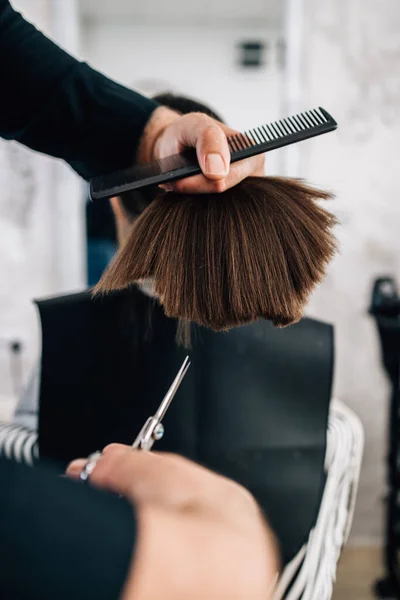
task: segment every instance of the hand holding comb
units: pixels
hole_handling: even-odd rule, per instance
[[[332,131],[337,128],[337,123],[327,111],[320,107],[255,128],[243,133],[239,133],[227,138],[231,155],[231,163],[273,150]],[[195,149],[189,149],[181,153],[169,156],[159,160],[143,165],[137,165],[128,169],[118,171],[108,175],[95,177],[90,182],[90,195],[92,200],[98,200],[110,198],[132,190],[139,189],[147,186],[163,184],[195,175],[201,173]]]

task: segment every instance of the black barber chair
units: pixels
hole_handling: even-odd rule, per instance
[[[331,326],[311,319],[304,320],[286,329],[276,329],[265,320],[219,335],[197,327],[192,330],[191,366],[164,420],[165,434],[154,449],[180,453],[244,484],[255,495],[277,535],[285,564],[294,557],[306,541],[317,517],[325,481],[324,464],[329,406],[331,396],[333,363],[333,330]],[[42,379],[40,397],[39,441],[41,458],[64,464],[74,458],[85,456],[111,442],[132,443],[144,422],[155,411],[187,353],[175,343],[176,322],[166,318],[158,304],[135,289],[93,300],[85,293],[38,302],[42,325]]]
[[[374,284],[370,312],[374,316],[380,337],[382,363],[389,377],[392,388],[389,421],[389,442],[387,466],[388,493],[386,511],[386,527],[385,564],[387,573],[384,579],[376,583],[375,591],[378,598],[393,598],[400,599],[400,565],[399,561],[400,553],[400,298],[395,281],[391,277],[377,279]]]

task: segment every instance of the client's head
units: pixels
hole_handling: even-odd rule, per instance
[[[146,285],[158,296],[166,315],[185,323],[194,322],[217,331],[248,323],[261,318],[269,319],[277,326],[288,325],[300,320],[311,292],[324,277],[327,265],[337,249],[333,230],[336,220],[319,202],[330,197],[328,193],[311,187],[299,180],[274,177],[250,177],[222,194],[189,195],[163,192],[157,187],[131,193],[112,201],[122,247],[96,287],[95,292],[106,292],[133,284]],[[156,97],[159,102],[181,112],[202,111],[220,120],[217,115],[201,104],[185,98],[167,95]]]
[[[115,220],[118,242],[120,246],[125,242],[131,230],[133,222],[138,218],[145,209],[160,193],[160,188],[157,186],[150,186],[144,189],[125,193],[123,196],[113,198],[110,200]],[[209,107],[198,101],[184,96],[176,95],[169,93],[157,94],[153,99],[162,105],[182,114],[194,112],[199,112],[204,113],[218,121],[223,122],[222,118]],[[151,279],[138,281],[138,284],[145,293],[156,296]]]

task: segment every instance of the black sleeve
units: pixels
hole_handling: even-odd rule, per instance
[[[8,0],[0,0],[0,137],[16,140],[33,149],[65,160],[84,178],[129,166],[134,160],[137,145],[145,125],[157,104],[150,100],[116,83],[69,55],[48,39],[11,7]]]
[[[60,477],[44,468],[29,468],[0,458],[0,599],[8,600],[117,600],[120,596],[132,556],[136,527],[131,506],[118,497]]]

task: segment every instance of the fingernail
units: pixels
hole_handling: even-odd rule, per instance
[[[206,173],[214,175],[226,175],[226,166],[224,161],[221,155],[216,153],[212,153],[207,155],[206,160]]]
[[[164,190],[164,191],[169,192],[174,190],[172,189],[174,189],[172,184],[161,184],[158,186]]]
[[[71,470],[73,470],[77,468],[83,468],[85,465],[87,461],[86,459],[77,459],[73,461],[72,461],[67,467],[65,472],[67,473]]]

